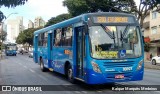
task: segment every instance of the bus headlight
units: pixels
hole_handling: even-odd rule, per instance
[[[101,73],[101,71],[98,65],[97,63],[96,65],[96,63],[92,61],[91,63],[94,71],[100,73]]]
[[[138,63],[137,70],[140,70],[141,69],[143,64],[143,60],[142,60]]]

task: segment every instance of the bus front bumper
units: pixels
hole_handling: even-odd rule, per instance
[[[114,77],[117,75],[121,75],[122,74],[113,74],[115,73],[110,74],[107,74],[97,73],[92,70],[90,70],[87,72],[91,75],[88,75],[87,79],[87,83],[90,84],[100,84],[109,83],[120,82],[135,81],[143,80],[143,75],[144,71],[142,68],[141,70],[129,73],[123,73],[122,76],[123,74],[124,76],[124,78],[118,79]]]

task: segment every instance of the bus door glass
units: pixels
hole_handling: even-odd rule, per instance
[[[34,59],[35,63],[38,63],[38,36],[35,36],[34,45]]]
[[[53,35],[54,34],[50,33],[48,35],[48,67],[51,68],[51,62],[52,58],[51,60],[52,54],[51,55],[52,51],[53,46],[52,43],[53,45],[52,41],[53,39]]]
[[[76,64],[77,68],[76,66],[77,70],[77,77],[82,78],[84,77],[84,69],[85,57],[84,53],[85,55],[85,33],[83,29],[85,27],[80,27],[76,28],[76,39],[77,37],[76,42],[77,46],[76,44],[76,51],[77,49],[76,53],[77,52],[76,56],[77,60],[76,59],[77,63]]]

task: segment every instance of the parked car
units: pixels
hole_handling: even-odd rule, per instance
[[[29,57],[32,58],[33,58],[33,52],[29,52]]]
[[[151,62],[153,65],[157,65],[155,64],[160,63],[160,55],[152,57]]]

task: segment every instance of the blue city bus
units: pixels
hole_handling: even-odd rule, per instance
[[[15,43],[7,43],[9,44],[5,44],[5,52],[6,56],[13,55],[11,56],[16,56],[17,52],[16,53],[17,49],[17,44]]]
[[[34,32],[34,47],[33,56],[34,62],[39,64],[42,71],[48,70],[57,72],[65,75],[72,84],[75,80],[79,80],[84,82],[88,84],[99,84],[119,82],[134,81],[142,80],[144,72],[144,56],[143,39],[140,26],[134,15],[129,14],[113,12],[114,13],[108,12],[102,12],[98,13],[88,13],[57,23]]]

